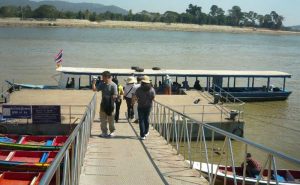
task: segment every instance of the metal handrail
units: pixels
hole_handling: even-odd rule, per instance
[[[300,160],[287,155],[281,152],[279,152],[265,146],[235,135],[205,123],[194,119],[181,112],[177,111],[170,107],[162,104],[154,100],[151,119],[151,123],[154,129],[155,129],[166,139],[168,144],[171,144],[177,150],[177,154],[179,154],[181,150],[180,146],[189,147],[184,152],[184,157],[187,150],[189,155],[186,157],[190,163],[190,167],[192,168],[195,161],[193,160],[192,156],[199,155],[202,159],[202,153],[205,153],[206,162],[200,162],[200,170],[202,163],[207,166],[208,171],[207,175],[210,184],[214,184],[216,179],[217,172],[222,159],[226,157],[225,172],[225,180],[228,175],[227,171],[228,157],[231,156],[231,165],[234,166],[236,164],[233,152],[232,140],[239,142],[245,145],[245,151],[241,150],[244,154],[244,168],[245,170],[245,165],[247,150],[250,146],[261,151],[268,156],[262,167],[264,170],[268,166],[268,170],[270,173],[272,166],[276,176],[277,174],[277,166],[275,161],[275,157],[285,160],[294,165],[300,166]],[[213,166],[209,167],[209,157],[211,157],[211,163],[215,162],[213,156],[214,136],[215,138],[216,133],[225,137],[223,148],[220,155],[221,155],[216,169],[213,169]],[[198,126],[197,145],[200,141],[200,152],[193,152],[193,148],[191,147],[192,135],[192,130],[196,125]],[[211,149],[206,145],[207,140],[205,136],[207,131],[212,134],[211,143],[213,144]],[[233,172],[234,184],[237,184],[237,175],[235,169]],[[260,173],[256,183],[257,185],[262,178],[263,170]],[[245,183],[246,171],[243,169],[243,184]],[[271,175],[268,175],[268,182],[271,182]],[[275,177],[276,184],[278,185],[278,181]],[[224,152],[227,145],[227,150],[228,152]],[[227,153],[225,157],[223,153]],[[176,121],[176,117],[179,121]],[[209,155],[210,151],[212,155]],[[189,129],[188,123],[190,125]]]
[[[79,182],[80,169],[83,164],[84,155],[87,148],[87,143],[91,134],[91,126],[94,119],[95,114],[96,102],[97,98],[95,93],[87,108],[84,115],[81,119],[79,124],[75,128],[55,158],[52,162],[49,168],[47,169],[40,182],[40,185],[48,185],[51,181],[54,175],[56,174],[56,184],[78,184]],[[62,181],[61,179],[60,167],[63,160],[64,160],[63,167],[63,172]]]
[[[225,90],[221,87],[215,84],[212,84],[213,87],[212,87],[208,90],[212,90],[213,94],[214,94],[218,93],[220,96],[222,98],[226,100],[226,103],[238,103],[242,105],[243,105],[246,103],[241,100],[235,97],[229,92]],[[226,94],[226,96],[225,96],[221,94]]]

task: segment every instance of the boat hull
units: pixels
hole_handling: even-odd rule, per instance
[[[219,181],[224,182],[226,179],[226,184],[234,185],[233,167],[229,166],[227,168],[227,172],[226,172],[225,167],[225,166],[220,165],[218,170],[218,168],[216,164],[210,164],[202,163],[202,165],[201,166],[199,162],[194,162],[193,167],[193,168],[198,170],[205,174],[209,174],[212,171],[215,176],[216,173],[216,179]],[[278,175],[277,179],[279,185],[299,185],[300,183],[300,171],[283,169],[284,170],[277,170]],[[242,185],[243,183],[243,177],[242,175],[243,171],[241,167],[235,167],[236,174],[236,181],[238,185]],[[263,173],[263,177],[259,182],[260,185],[268,185],[267,176],[268,171],[266,169]],[[245,177],[245,184],[250,185],[255,185],[258,179],[250,177]],[[270,182],[271,185],[275,185],[276,183],[275,179],[273,177]],[[225,172],[227,174],[225,177]]]

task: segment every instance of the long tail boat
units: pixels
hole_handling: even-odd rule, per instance
[[[203,173],[208,174],[213,169],[212,174],[217,175],[216,179],[222,182],[226,180],[228,185],[234,185],[234,180],[233,169],[235,169],[236,174],[235,178],[237,182],[237,185],[242,185],[243,183],[243,170],[241,167],[237,167],[227,166],[227,167],[220,165],[218,169],[216,164],[208,164],[208,166],[205,164],[200,165],[200,162],[194,162],[193,167],[193,168],[198,170],[202,172]],[[262,175],[262,179],[258,181],[260,185],[265,185],[270,184],[271,185],[275,185],[277,179],[278,184],[281,185],[299,185],[300,183],[300,171],[298,170],[284,169],[278,169],[277,171],[277,175],[275,178],[275,174],[273,170],[271,170],[271,174],[272,174],[270,182],[268,183],[267,177],[268,175],[268,170],[264,170]],[[245,184],[248,185],[252,185],[256,184],[257,180],[258,177],[247,177],[249,176],[245,177]]]
[[[0,170],[3,171],[26,171],[37,172],[44,171],[49,167],[51,163],[54,159],[58,152],[52,152],[54,151],[49,152],[35,151],[14,151],[0,150]]]
[[[64,143],[67,139],[69,137],[65,136],[30,136],[24,135],[20,136],[14,135],[4,135],[0,136],[0,149],[12,150],[16,150],[45,151],[54,151],[59,150]]]
[[[4,172],[0,174],[0,185],[38,185],[43,175],[43,173],[31,172]],[[55,183],[55,179],[54,177],[50,183],[50,185],[54,185]]]

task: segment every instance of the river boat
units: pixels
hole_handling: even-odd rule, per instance
[[[59,150],[67,139],[69,137],[65,136],[34,136],[24,135],[20,136],[16,135],[2,135],[0,138],[0,149],[13,150],[25,150],[46,151],[54,151]]]
[[[0,175],[0,185],[38,185],[43,175],[43,173],[35,172],[2,172]],[[55,181],[56,180],[54,177],[50,183],[50,185],[52,185],[56,184]]]
[[[263,101],[286,100],[292,92],[286,89],[286,79],[291,78],[291,74],[278,71],[245,71],[223,70],[188,70],[166,69],[155,68],[149,69],[121,69],[99,68],[86,68],[64,67],[60,66],[56,70],[59,74],[58,86],[55,88],[64,89],[90,89],[92,85],[92,80],[94,76],[98,76],[105,71],[110,71],[114,78],[121,77],[126,77],[134,75],[137,76],[147,75],[154,78],[153,83],[154,87],[158,87],[158,81],[164,81],[165,76],[168,75],[172,78],[175,85],[171,90],[178,92],[183,89],[188,90],[193,88],[188,85],[189,81],[193,82],[200,79],[206,85],[202,88],[196,90],[206,90],[214,95],[217,93],[223,97],[233,97],[245,101]],[[9,82],[11,84],[20,86],[26,88],[34,88],[43,89],[48,88],[53,89],[53,86],[25,84],[13,84]],[[282,86],[272,86],[272,80],[278,81],[278,79],[282,80]],[[183,86],[178,83],[179,77],[184,80]],[[257,81],[261,82],[259,84],[263,83],[266,85],[256,85]],[[243,81],[242,85],[237,86],[239,80],[239,84]],[[227,96],[228,93],[233,96]]]
[[[227,170],[225,166],[221,165],[220,164],[219,169],[217,164],[209,164],[203,163],[200,166],[200,162],[194,162],[193,164],[193,168],[202,172],[206,174],[210,173],[213,168],[213,174],[218,176],[215,178],[219,181],[223,182],[226,175],[226,178],[227,184],[234,185],[234,181],[233,170],[232,166],[227,166]],[[277,171],[277,177],[276,177],[279,185],[299,185],[300,183],[300,170],[280,169],[278,170]],[[242,185],[243,183],[243,171],[242,167],[235,167],[236,176],[236,181],[238,185]],[[262,175],[262,179],[258,183],[262,185],[267,185],[268,183],[267,178],[268,174],[268,170],[264,170]],[[257,178],[249,177],[245,177],[245,184],[250,185],[254,185],[257,181],[258,176]],[[273,169],[271,172],[272,176],[269,184],[276,184],[275,175]]]
[[[0,150],[0,171],[26,171],[37,172],[44,171],[49,167],[51,163],[54,159],[58,152],[52,152],[44,151],[46,152],[36,151],[16,151]]]

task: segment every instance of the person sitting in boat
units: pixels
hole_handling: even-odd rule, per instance
[[[261,165],[260,164],[257,160],[253,159],[251,153],[247,153],[246,158],[246,175],[249,177],[257,177],[255,176],[259,175],[261,169]],[[241,167],[244,168],[244,163],[243,164],[242,162]]]
[[[72,77],[70,81],[67,85],[67,88],[74,88],[75,84],[75,79],[73,78]]]
[[[189,81],[183,81],[182,84],[182,88],[186,89],[187,90],[191,89],[190,88],[188,82]]]
[[[202,90],[202,88],[200,84],[200,81],[198,80],[196,80],[194,84],[194,89],[198,90]]]
[[[101,80],[101,76],[97,76],[99,77],[96,79],[96,87],[100,90],[102,90],[104,83],[102,79]]]

